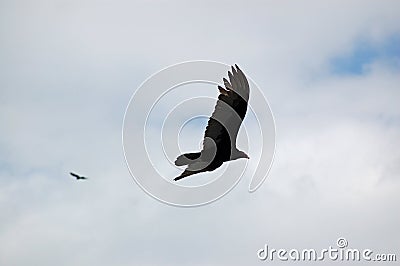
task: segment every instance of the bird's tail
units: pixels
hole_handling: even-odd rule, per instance
[[[193,162],[193,160],[195,160],[199,158],[201,154],[201,152],[197,152],[195,153],[186,153],[179,156],[177,158],[175,161],[175,165],[178,166],[188,165],[189,164]]]
[[[202,171],[195,171],[185,170],[182,174],[174,178],[174,181],[177,181],[191,175],[201,172]]]

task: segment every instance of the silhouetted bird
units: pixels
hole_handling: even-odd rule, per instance
[[[74,177],[78,180],[85,180],[89,178],[82,176],[76,174],[72,172],[70,172],[70,175]]]
[[[221,166],[224,162],[234,160],[241,158],[249,158],[247,154],[241,151],[236,148],[236,140],[240,126],[246,114],[249,97],[249,84],[244,74],[236,64],[236,68],[232,67],[228,73],[229,81],[223,78],[225,89],[218,85],[219,93],[218,100],[215,109],[210,118],[204,134],[203,148],[200,152],[188,153],[178,156],[174,164],[179,166],[188,165],[182,174],[174,179],[176,181],[191,175],[207,171],[212,171]]]

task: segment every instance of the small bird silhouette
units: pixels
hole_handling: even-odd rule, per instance
[[[70,172],[70,175],[76,178],[76,180],[85,180],[89,178],[82,176],[76,174],[72,172]]]

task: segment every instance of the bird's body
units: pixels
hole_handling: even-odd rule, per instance
[[[241,158],[249,158],[244,152],[240,151],[236,148],[236,142],[238,131],[247,111],[247,104],[249,97],[249,84],[243,72],[235,64],[236,68],[232,67],[232,72],[228,71],[229,81],[223,78],[225,88],[218,86],[220,93],[215,109],[209,120],[205,131],[202,151],[193,153],[187,153],[179,156],[174,163],[178,166],[188,165],[183,173],[174,179],[176,181],[191,175],[207,171],[212,171],[218,168],[225,162]]]
[[[76,178],[76,180],[85,180],[89,178],[82,176],[76,174],[72,172],[70,172],[70,175]]]

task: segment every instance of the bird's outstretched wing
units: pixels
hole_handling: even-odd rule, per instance
[[[80,176],[72,172],[70,172],[70,175],[74,177],[79,178]]]
[[[227,147],[236,148],[236,140],[240,126],[246,114],[249,97],[249,84],[246,77],[239,67],[236,64],[228,73],[229,81],[223,78],[225,89],[219,86],[218,88],[220,92],[214,111],[209,120],[205,131],[203,145],[203,150],[209,149],[209,145],[207,139],[212,139],[217,147],[218,153],[227,149]]]

